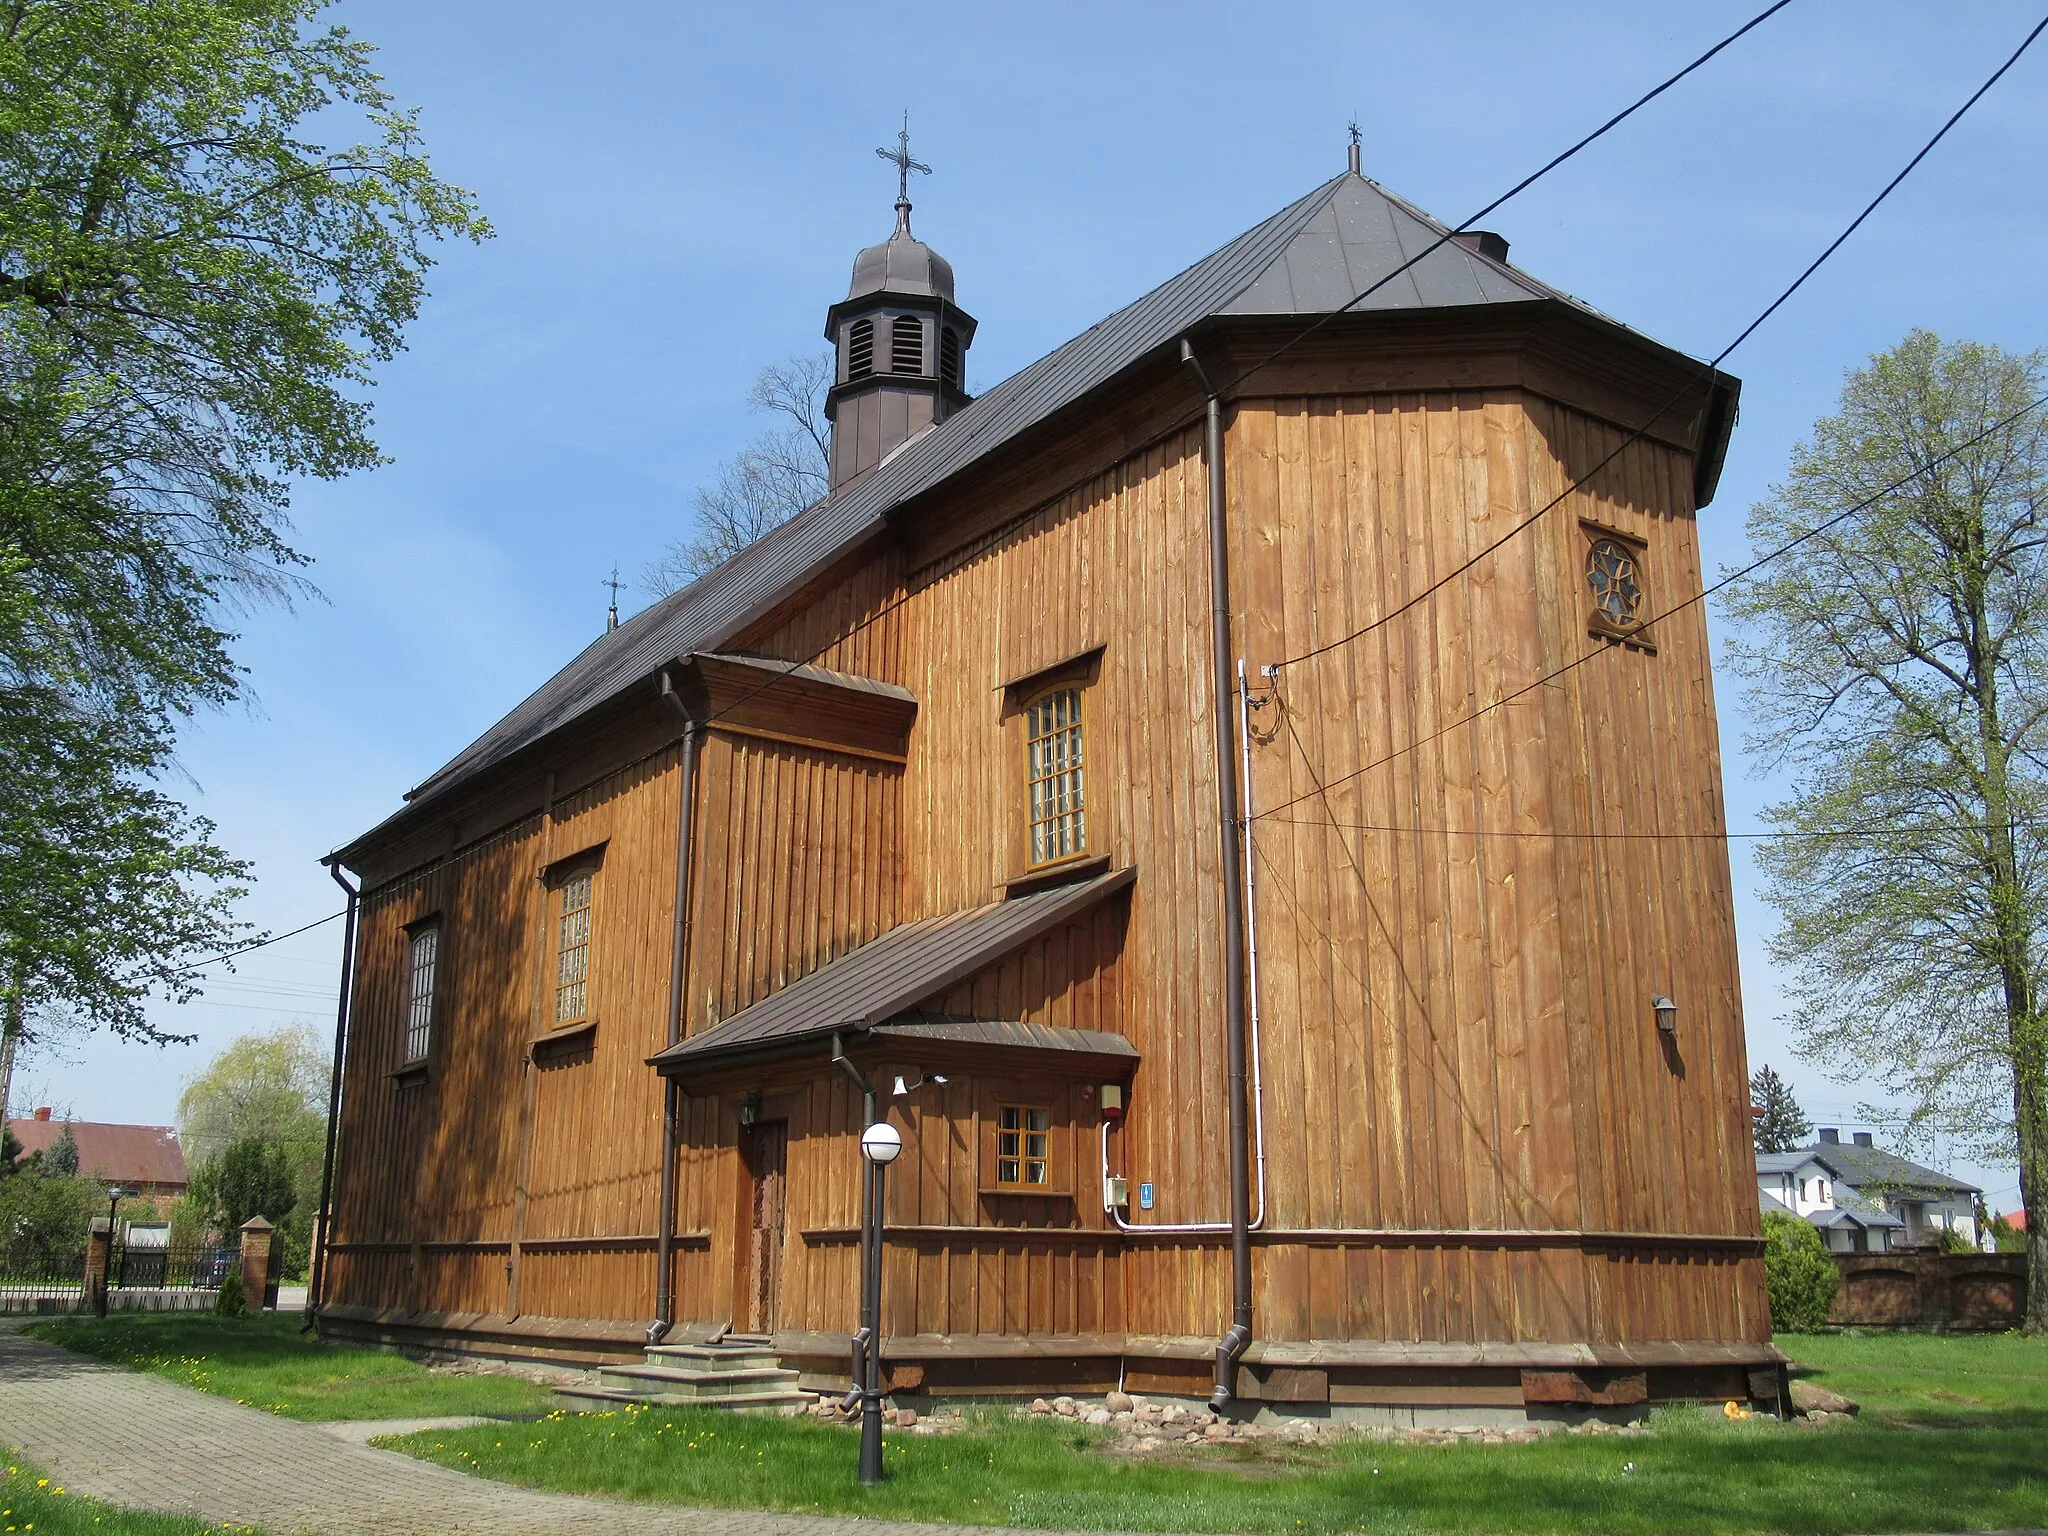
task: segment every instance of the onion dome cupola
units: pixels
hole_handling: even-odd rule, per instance
[[[910,158],[906,126],[896,149],[875,151],[899,170],[896,230],[887,241],[861,251],[855,260],[848,297],[829,309],[825,334],[836,350],[835,381],[826,398],[826,413],[832,424],[832,485],[835,490],[875,467],[889,453],[970,401],[964,387],[966,354],[977,322],[955,304],[952,265],[911,233],[908,179],[912,171],[929,174],[929,167]]]

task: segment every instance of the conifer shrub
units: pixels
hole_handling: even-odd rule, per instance
[[[1768,1212],[1764,1215],[1767,1290],[1773,1329],[1779,1332],[1814,1332],[1824,1326],[1839,1284],[1839,1274],[1818,1233],[1809,1223],[1790,1215]]]
[[[241,1317],[247,1311],[242,1276],[239,1266],[232,1266],[226,1271],[218,1291],[213,1309],[216,1315],[227,1317]]]

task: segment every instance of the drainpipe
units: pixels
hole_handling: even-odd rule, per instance
[[[679,785],[674,908],[667,1020],[667,1044],[672,1047],[682,1040],[685,979],[688,957],[695,785],[700,726],[674,687],[668,671],[661,674],[661,695],[683,720]],[[676,1076],[663,1077],[664,1107],[657,1246],[656,1317],[646,1330],[649,1344],[659,1343],[674,1323],[675,1302],[671,1275],[676,1198],[675,1162],[680,1132],[681,1088]]]
[[[317,1321],[324,1297],[325,1262],[332,1226],[331,1196],[342,1094],[346,1033],[351,1001],[352,967],[357,931],[360,889],[345,880],[336,861],[327,863],[330,875],[346,894],[345,931],[331,1071],[330,1100],[319,1204],[319,1240],[314,1248],[309,1279],[307,1312],[299,1332],[309,1331]]]
[[[1211,1410],[1222,1413],[1235,1395],[1237,1363],[1252,1339],[1252,1277],[1250,1245],[1250,1177],[1246,1141],[1248,1114],[1247,1057],[1247,994],[1243,926],[1243,900],[1236,747],[1233,738],[1228,571],[1222,403],[1188,340],[1182,339],[1180,353],[1206,398],[1204,454],[1208,473],[1208,523],[1212,620],[1212,670],[1223,955],[1225,968],[1225,1016],[1228,1075],[1228,1142],[1233,1305],[1231,1326],[1218,1342]]]

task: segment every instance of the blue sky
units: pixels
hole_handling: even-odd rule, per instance
[[[1762,0],[1730,5],[955,5],[690,7],[612,0],[569,9],[507,0],[344,0],[329,13],[373,44],[399,102],[418,105],[441,174],[476,191],[500,234],[484,247],[447,249],[408,351],[382,371],[374,400],[388,467],[298,492],[294,516],[321,598],[240,618],[252,704],[196,723],[184,745],[185,789],[259,875],[245,915],[279,932],[339,907],[318,856],[367,825],[601,630],[613,561],[629,576],[687,525],[691,489],[761,426],[743,400],[762,364],[813,349],[856,250],[888,233],[894,173],[873,156],[909,108],[914,151],[937,171],[916,188],[918,232],[955,263],[962,303],[981,320],[968,380],[978,390],[1016,370],[1342,168],[1347,120],[1361,123],[1367,174],[1450,222],[1464,217],[1746,17]],[[1871,0],[1802,0],[1567,167],[1491,217],[1519,265],[1675,347],[1710,356],[1803,267],[2037,19],[2010,0],[1940,6]],[[1744,517],[1853,366],[1918,326],[2022,350],[2048,343],[2041,167],[2048,158],[2048,43],[2039,44],[1818,278],[1729,362],[1745,381],[1743,414],[1717,501],[1701,516],[1709,564],[1741,560]],[[300,1017],[330,1031],[340,932],[334,924],[249,957],[201,1003],[157,1012],[198,1044],[161,1050],[96,1039],[49,1048],[22,1064],[14,1103],[63,1105],[83,1119],[170,1121],[182,1082],[234,1035]],[[1849,1126],[1869,1089],[1831,1080],[1789,1053],[1744,846],[1735,851],[1751,1059],[1786,1071],[1818,1121]],[[1773,787],[1746,776],[1739,696],[1720,679],[1730,824],[1752,828]],[[2000,1206],[2014,1203],[2012,1171],[1963,1163]]]

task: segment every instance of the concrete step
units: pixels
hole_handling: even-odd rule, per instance
[[[645,1393],[611,1390],[601,1387],[559,1387],[552,1394],[555,1407],[574,1412],[609,1412],[625,1406],[709,1407],[735,1411],[771,1411],[812,1403],[811,1394],[789,1390],[750,1391],[706,1398],[689,1398],[663,1393]]]
[[[711,1372],[739,1372],[780,1367],[780,1356],[766,1345],[733,1347],[725,1345],[683,1345],[651,1345],[645,1352],[648,1364]]]
[[[744,1371],[695,1371],[652,1365],[606,1367],[601,1371],[599,1385],[607,1390],[669,1394],[700,1401],[738,1393],[796,1389],[798,1373],[773,1367]]]

